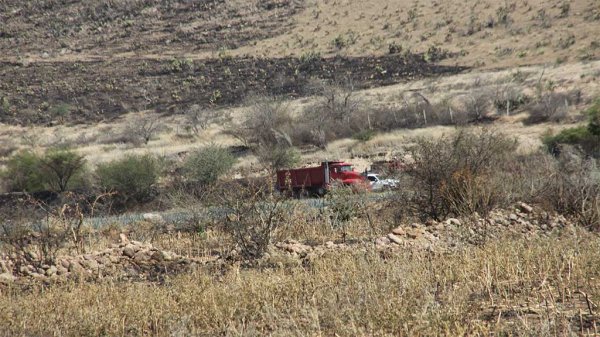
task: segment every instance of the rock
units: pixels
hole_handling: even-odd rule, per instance
[[[163,217],[159,214],[155,213],[146,213],[142,215],[142,218],[146,221],[156,224],[163,224],[165,221]]]
[[[142,262],[149,261],[151,258],[148,253],[147,251],[140,251],[136,253],[135,254],[133,258],[133,259],[138,262]]]
[[[327,241],[325,244],[326,247],[329,248],[334,248],[336,246],[334,242],[332,241]]]
[[[52,265],[46,270],[45,275],[49,277],[57,273],[57,271],[58,271],[56,266]]]
[[[65,259],[61,259],[60,262],[60,266],[61,266],[66,269],[69,269],[70,263],[69,261]]]
[[[397,227],[392,230],[392,233],[395,235],[403,236],[407,234],[406,233],[404,229],[400,226]]]
[[[163,262],[165,259],[163,252],[159,251],[153,252],[150,258],[155,261],[159,262]]]
[[[72,261],[69,266],[68,271],[72,273],[79,274],[84,273],[85,271],[85,269],[76,261]]]
[[[113,255],[109,255],[108,258],[109,259],[111,263],[115,264],[119,262],[120,260],[121,259],[117,256]]]
[[[83,266],[84,267],[89,270],[94,271],[98,269],[99,267],[99,265],[97,261],[95,260],[86,260],[82,262]]]
[[[58,266],[57,269],[57,275],[64,275],[68,273],[68,269],[63,267],[64,266]]]
[[[136,252],[135,247],[135,246],[129,244],[123,248],[123,255],[129,257],[129,258],[133,258]]]
[[[47,279],[45,275],[38,273],[31,273],[30,276],[31,277],[36,280],[39,281],[46,281]]]
[[[0,274],[0,284],[8,284],[13,283],[17,278],[11,273],[6,273],[8,272]]]
[[[518,208],[523,212],[527,214],[529,214],[533,212],[533,208],[529,205],[523,202],[522,202],[518,204]]]
[[[394,234],[393,233],[389,233],[387,236],[387,237],[390,241],[399,245],[402,245],[403,243],[403,241],[398,237]]]
[[[450,218],[446,220],[446,222],[448,225],[461,226],[461,222],[457,219],[455,218]]]
[[[390,244],[391,243],[390,239],[386,236],[378,238],[375,242],[377,246],[386,246]]]
[[[518,220],[518,216],[516,214],[512,213],[509,215],[509,219],[512,221],[516,221]]]
[[[126,245],[130,243],[128,238],[127,237],[124,233],[122,233],[118,236],[120,237],[121,244],[125,244]]]

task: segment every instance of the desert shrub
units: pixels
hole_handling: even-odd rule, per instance
[[[294,129],[294,138],[303,140],[308,143],[324,148],[330,140],[348,137],[363,129],[366,122],[361,114],[362,101],[355,96],[353,85],[351,81],[348,80],[340,83],[322,82],[320,81],[311,83],[311,89],[318,97],[317,102],[307,107],[303,112],[298,124],[304,127]]]
[[[260,161],[270,169],[274,171],[285,168],[291,168],[296,165],[300,162],[300,153],[296,149],[292,147],[282,146],[274,146],[272,147],[262,147],[258,150],[257,154]]]
[[[32,152],[26,151],[22,151],[12,156],[8,161],[5,169],[2,174],[3,178],[7,181],[8,189],[12,191],[37,192],[45,189],[45,181],[43,173],[41,170],[41,156]]]
[[[184,124],[184,128],[191,131],[195,134],[199,134],[201,130],[205,130],[211,123],[218,121],[220,116],[217,110],[211,109],[202,109],[199,105],[195,104],[187,108],[184,112],[185,117]]]
[[[145,144],[146,145],[157,135],[164,130],[164,126],[160,121],[158,117],[152,116],[143,116],[131,122],[124,130],[121,138],[132,144],[137,145]]]
[[[529,114],[528,118],[523,122],[526,124],[534,124],[546,122],[558,122],[564,120],[567,115],[568,109],[571,104],[577,104],[580,99],[580,92],[578,91],[563,93],[559,93],[552,91],[540,95],[536,100],[530,103],[527,107]]]
[[[556,173],[550,181],[548,190],[544,197],[544,201],[562,214],[573,216],[580,225],[592,228],[597,230],[600,229],[600,171],[597,166],[597,162],[591,159],[583,159],[575,157],[568,160],[562,157],[558,164]]]
[[[372,139],[375,135],[375,131],[370,129],[366,129],[358,132],[353,135],[353,138],[357,140],[362,142],[366,142]]]
[[[292,118],[290,112],[289,105],[284,101],[280,99],[272,97],[255,96],[248,99],[249,108],[244,117],[238,124],[230,125],[227,132],[238,139],[245,145],[250,147],[267,146],[271,146],[281,144],[286,144],[291,145],[292,141],[290,135],[292,128]]]
[[[544,136],[543,141],[549,151],[556,155],[560,154],[561,144],[568,144],[576,146],[585,154],[596,158],[600,157],[600,129],[599,124],[600,116],[600,101],[596,101],[593,106],[589,108],[586,112],[588,116],[588,125],[565,129],[556,135],[548,134]]]
[[[41,161],[41,168],[46,183],[53,191],[63,192],[76,185],[80,185],[87,174],[84,157],[69,150],[59,149],[54,149],[48,151],[43,157]]]
[[[187,159],[184,166],[185,175],[188,181],[200,184],[201,185],[208,185],[217,181],[219,177],[226,173],[232,168],[236,161],[236,158],[225,148],[213,144],[193,152]]]
[[[46,190],[51,190],[59,192],[63,192],[70,188],[74,188],[80,186],[84,181],[86,174],[85,158],[71,151],[62,149],[52,149],[43,155],[39,155],[35,153],[27,151],[21,152],[15,155],[8,161],[4,176],[10,179],[9,190],[16,191],[34,192]]]
[[[294,203],[289,202],[286,196],[278,193],[273,189],[274,184],[265,184],[246,186],[240,184],[222,190],[218,197],[220,206],[225,210],[222,217],[222,222],[224,229],[231,237],[240,256],[245,259],[256,259],[263,256],[277,231],[281,226],[285,225],[293,211]]]
[[[159,178],[160,170],[160,166],[158,160],[154,157],[150,155],[128,155],[123,158],[107,163],[99,165],[96,170],[99,185],[106,191],[112,191],[117,193],[117,199],[121,202],[126,203],[130,201],[139,202],[143,202],[151,199],[154,193],[154,186]]]
[[[408,196],[410,204],[419,215],[436,219],[441,219],[449,214],[466,215],[476,212],[485,215],[504,199],[498,187],[502,183],[492,178],[501,167],[505,165],[507,160],[516,148],[516,141],[500,133],[486,130],[479,133],[462,130],[452,137],[445,136],[435,140],[422,138],[417,141],[415,146],[411,151],[414,162],[408,170],[412,195]]]

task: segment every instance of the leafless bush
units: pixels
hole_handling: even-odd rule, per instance
[[[569,161],[563,159],[557,167],[557,171],[550,183],[550,187],[548,193],[544,195],[544,199],[548,202],[560,213],[574,216],[582,226],[590,227],[597,230],[600,229],[600,172],[595,161],[591,159],[585,159],[575,158]]]
[[[199,134],[201,130],[205,129],[212,123],[217,121],[220,116],[218,111],[213,109],[204,109],[198,105],[194,104],[185,111],[185,123],[184,127],[187,128],[195,134]]]
[[[15,260],[17,269],[22,266],[30,265],[36,267],[40,267],[44,264],[55,264],[58,253],[61,249],[73,249],[80,253],[84,253],[86,240],[90,234],[84,225],[85,215],[94,216],[95,211],[101,207],[100,200],[108,195],[103,194],[93,198],[85,195],[73,193],[67,193],[62,196],[62,201],[57,205],[51,205],[27,195],[23,198],[9,214],[4,213],[0,220],[0,246],[4,246],[17,257]],[[34,208],[39,217],[33,219],[29,217],[20,217],[17,213],[21,211],[31,212],[28,207]]]
[[[464,96],[462,100],[463,104],[464,113],[468,118],[469,122],[478,122],[484,120],[489,110],[490,105],[491,101],[489,92],[485,90],[481,89],[477,89]]]
[[[230,188],[224,189],[218,198],[223,209],[223,225],[226,232],[230,234],[241,256],[246,259],[256,259],[263,256],[278,228],[287,222],[289,214],[293,213],[293,203],[289,202],[286,196],[277,193],[273,188],[274,184],[265,184],[261,185],[245,187],[241,185]]]
[[[317,95],[319,99],[316,103],[305,109],[301,118],[302,124],[306,128],[295,131],[295,138],[296,138],[323,148],[330,141],[334,139],[352,136],[356,132],[372,127],[369,114],[363,116],[360,114],[362,102],[355,96],[354,88],[352,82],[348,81],[341,83],[330,83],[320,81],[312,83],[312,89]]]
[[[581,97],[579,91],[566,92],[557,92],[551,91],[540,94],[542,95],[528,106],[529,116],[524,122],[527,124],[534,124],[546,122],[558,122],[564,120],[567,116],[568,110],[570,105],[579,103]]]
[[[131,122],[126,128],[123,133],[122,138],[133,144],[143,144],[147,145],[151,139],[161,132],[164,128],[160,121],[158,117],[154,116],[144,116]]]
[[[292,120],[288,103],[280,99],[269,97],[254,96],[249,99],[250,108],[246,113],[244,118],[238,123],[230,125],[227,132],[241,141],[244,145],[252,147],[263,146],[271,146],[284,144],[290,146],[292,145],[292,140],[290,136],[290,132],[292,128]]]
[[[498,83],[492,91],[491,95],[491,99],[496,111],[496,115],[502,115],[504,114],[508,116],[514,111],[527,102],[528,98],[522,92],[522,90],[512,79],[503,83]]]
[[[499,168],[503,166],[516,147],[516,142],[504,135],[490,130],[485,130],[480,133],[471,132],[462,130],[452,137],[443,137],[437,140],[419,139],[412,153],[414,164],[408,169],[408,174],[411,178],[411,193],[409,200],[410,204],[418,214],[436,219],[440,219],[450,214],[466,215],[475,212],[485,215],[502,200],[495,182],[491,178]]]

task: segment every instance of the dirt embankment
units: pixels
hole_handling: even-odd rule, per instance
[[[365,88],[392,84],[417,78],[461,72],[465,68],[444,66],[426,62],[418,54],[405,57],[398,55],[390,55],[381,57],[287,58],[274,59],[225,57],[200,61],[183,59],[161,60],[141,59],[137,60],[125,59],[87,62],[41,62],[28,64],[9,62],[0,63],[0,76],[5,80],[0,83],[0,122],[14,124],[49,124],[59,122],[84,123],[110,119],[127,112],[152,109],[165,113],[178,113],[193,104],[214,108],[242,103],[245,97],[252,93],[296,97],[311,94],[308,84],[312,78],[335,80],[351,79],[355,88]]]

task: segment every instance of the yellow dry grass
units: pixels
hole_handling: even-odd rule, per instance
[[[597,32],[598,21],[585,19],[593,10],[600,11],[597,2],[592,0],[552,1],[501,1],[485,0],[481,1],[391,0],[343,0],[339,1],[308,1],[304,10],[294,16],[296,25],[289,31],[282,35],[260,41],[254,46],[246,46],[231,52],[237,54],[256,54],[270,57],[275,56],[300,55],[311,50],[326,54],[361,55],[384,54],[388,52],[388,44],[395,43],[412,52],[425,52],[432,46],[462,54],[447,62],[486,68],[513,67],[523,65],[574,61],[582,58],[595,60],[599,55]],[[332,45],[337,37],[346,43],[343,48],[337,49]],[[561,15],[563,3],[570,5],[567,15]],[[506,23],[501,22],[506,13]]]
[[[160,284],[111,282],[77,283],[32,288],[25,291],[9,288],[0,292],[0,336],[58,335],[63,336],[259,336],[369,336],[550,335],[597,334],[598,330],[592,322],[598,319],[596,305],[600,299],[598,236],[576,232],[564,236],[529,240],[504,239],[479,247],[471,247],[449,254],[407,252],[384,256],[367,247],[350,252],[333,252],[304,265],[287,265],[281,268],[245,269],[235,265],[225,268],[201,268],[192,273],[173,277]]]

